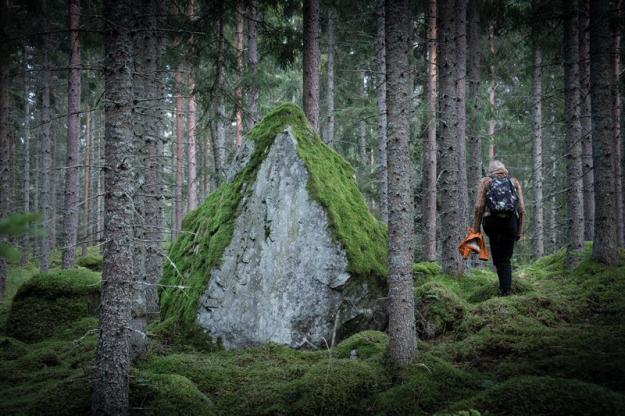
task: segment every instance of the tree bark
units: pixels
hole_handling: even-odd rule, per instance
[[[464,156],[463,149],[460,144],[460,140],[464,140],[463,130],[460,125],[463,121],[458,106],[463,91],[458,82],[463,66],[458,62],[459,56],[457,49],[461,44],[457,36],[457,25],[461,20],[457,18],[458,8],[462,9],[460,0],[444,0],[438,2],[438,12],[440,21],[439,42],[440,93],[439,146],[440,177],[439,182],[441,209],[442,268],[445,273],[460,275],[464,272],[464,264],[462,258],[458,253],[457,246],[464,236],[466,219],[466,200],[467,196],[466,181],[466,172],[460,172],[461,166],[459,159]],[[465,176],[463,189],[462,175]]]
[[[214,148],[216,177],[217,184],[220,184],[225,175],[225,164],[226,160],[225,143],[225,129],[224,125],[225,115],[224,98],[223,100],[224,90],[224,61],[225,57],[224,38],[224,17],[220,16],[217,27],[217,44],[218,50],[215,65],[216,91],[215,96],[215,106],[216,114],[215,118],[216,132],[215,138],[213,142]]]
[[[91,168],[92,162],[92,147],[91,124],[91,110],[86,112],[85,135],[84,166],[83,189],[83,219],[82,223],[83,235],[81,245],[81,255],[86,257],[88,242],[90,237],[89,232],[90,195]]]
[[[532,150],[534,193],[534,257],[539,258],[543,256],[544,252],[544,227],[543,206],[542,141],[542,55],[538,37],[537,29],[534,25],[532,28],[532,101],[531,106],[532,128]]]
[[[466,157],[466,127],[467,123],[466,114],[466,61],[467,41],[466,28],[467,4],[466,0],[456,0],[455,7],[455,30],[454,49],[456,53],[455,62],[455,74],[454,85],[456,104],[456,115],[457,119],[456,130],[456,135],[458,150],[458,182],[457,186],[460,187],[459,202],[460,216],[465,219],[458,224],[465,225],[470,221],[467,213],[468,201],[467,166]],[[458,235],[462,238],[464,233],[461,231]]]
[[[578,9],[576,3],[567,0],[563,0],[563,6],[565,13],[564,40],[565,119],[566,167],[567,190],[566,194],[567,204],[567,250],[566,263],[569,268],[576,266],[580,260],[579,255],[583,249],[584,233],[583,199],[582,190],[581,135],[581,128],[579,114],[580,109],[579,102],[579,65]]]
[[[54,227],[50,201],[52,158],[52,146],[50,132],[50,69],[48,52],[51,50],[49,35],[44,36],[43,55],[41,79],[42,82],[41,133],[40,198],[40,210],[42,214],[44,233],[40,239],[39,262],[40,272],[44,273],[48,272],[49,267],[49,263],[48,259],[50,247],[50,236]],[[48,32],[47,9],[47,0],[42,1],[43,22],[44,32]]]
[[[422,169],[423,193],[423,200],[422,204],[424,232],[423,243],[423,254],[426,261],[435,261],[437,257],[436,248],[436,232],[437,222],[436,213],[437,191],[437,145],[436,141],[437,131],[437,84],[438,62],[438,50],[437,39],[438,35],[437,18],[437,0],[429,0],[428,4],[427,51],[428,49],[426,94],[427,104],[427,133],[424,138],[423,149],[423,165]]]
[[[612,20],[612,30],[613,44],[612,59],[613,73],[612,77],[613,87],[612,98],[613,102],[612,113],[614,140],[614,169],[617,223],[617,237],[618,245],[622,247],[625,246],[624,220],[625,222],[623,199],[622,156],[622,132],[621,128],[622,112],[622,104],[620,90],[620,86],[621,66],[620,62],[621,50],[621,35],[620,18],[622,15],[622,0],[617,0],[615,3],[616,8],[615,15]]]
[[[489,25],[489,32],[488,36],[489,44],[489,49],[491,56],[491,63],[489,68],[490,76],[488,88],[488,93],[489,107],[491,114],[488,124],[488,153],[489,161],[494,160],[496,156],[495,139],[494,137],[496,125],[495,112],[495,99],[496,95],[495,88],[495,35],[494,24],[492,21]]]
[[[609,23],[609,1],[591,1],[590,8],[590,41],[591,77],[592,135],[593,151],[595,216],[594,221],[594,240],[592,254],[594,260],[607,264],[616,264],[618,260],[617,246],[618,240],[616,223],[617,219],[617,212],[613,163],[613,152],[614,128],[612,120],[612,75],[611,51],[605,45],[610,45],[612,40]]]
[[[9,188],[9,150],[10,146],[9,131],[9,60],[4,58],[0,60],[0,218],[5,218],[10,213]],[[8,269],[6,261],[3,257],[0,257],[0,303],[4,303],[4,296]],[[0,6],[0,18],[4,24],[6,17],[6,3],[2,2]],[[0,236],[0,242],[4,242],[4,238]]]
[[[96,352],[96,372],[92,405],[92,415],[128,415],[129,361],[128,331],[130,312],[130,285],[133,263],[133,218],[132,199],[135,194],[134,171],[136,141],[131,129],[132,91],[132,73],[130,28],[133,27],[131,3],[106,0],[104,4],[104,17],[106,22],[110,22],[105,32],[105,164],[107,168],[105,174],[105,216],[104,237],[105,243],[102,270],[102,276],[99,335]]]
[[[481,61],[480,36],[480,0],[470,0],[468,4],[468,29],[467,38],[468,48],[467,71],[467,77],[469,85],[470,121],[469,125],[470,129],[468,137],[468,179],[469,203],[475,203],[477,189],[481,176],[482,165],[480,131],[479,119],[482,108],[480,87],[481,83],[480,71]]]
[[[376,35],[376,51],[378,75],[377,80],[378,133],[379,173],[379,207],[381,221],[388,225],[388,176],[387,153],[387,131],[386,84],[386,70],[385,29],[385,0],[378,0],[376,19],[377,30]],[[328,116],[328,137],[333,139],[334,131],[334,102],[332,96],[332,114]],[[330,46],[328,52],[328,78],[330,78]],[[334,70],[332,67],[332,89],[334,85]],[[330,137],[330,120],[332,123],[332,134]],[[334,49],[335,45],[333,43],[332,48],[332,56],[334,53]],[[332,57],[332,65],[334,65],[334,57]],[[330,86],[330,82],[328,79],[328,90]],[[330,107],[328,104],[328,112]]]
[[[31,64],[29,47],[24,45],[23,52],[24,88],[24,120],[23,124],[24,128],[23,141],[23,155],[22,188],[22,209],[24,213],[31,212],[30,195],[30,165],[31,149],[30,145],[31,139],[30,119],[31,115],[30,98],[31,76],[25,71]],[[27,266],[29,259],[29,254],[31,238],[28,234],[22,237],[22,253],[20,261],[20,266]],[[2,297],[0,294],[0,302]]]
[[[195,86],[194,76],[192,68],[189,65],[188,88],[189,92],[188,109],[188,199],[188,211],[192,210],[196,208],[198,204],[197,177],[197,162],[196,157],[197,153],[196,138],[196,115]]]
[[[592,146],[591,94],[590,91],[590,71],[589,16],[589,0],[579,0],[579,50],[580,56],[579,60],[580,82],[580,116],[582,140],[582,152],[584,215],[584,235],[585,240],[589,241],[593,240],[594,222],[594,180]]]
[[[74,266],[78,232],[79,212],[78,206],[79,198],[79,169],[80,147],[80,112],[81,78],[80,67],[81,63],[79,22],[80,18],[80,0],[69,0],[69,32],[70,48],[68,82],[68,101],[67,132],[65,175],[64,210],[63,221],[63,243],[62,268],[66,269]]]
[[[325,138],[325,142],[328,146],[333,147],[335,146],[334,140],[335,128],[334,100],[335,90],[334,83],[335,85],[335,61],[336,39],[336,10],[333,6],[329,6],[327,14],[327,34],[328,38],[327,53],[327,86],[326,91],[327,121]],[[379,35],[379,23],[378,25],[378,37]],[[382,38],[384,35],[382,32]]]
[[[410,128],[409,119],[410,110],[408,107],[410,100],[409,58],[411,34],[411,20],[407,0],[387,1],[385,6],[387,106],[388,112],[388,145],[390,210],[388,227],[389,267],[389,330],[389,349],[391,361],[396,365],[406,365],[413,362],[416,356],[416,338],[412,267],[414,260],[414,203],[412,182],[411,178],[413,174],[409,149]]]
[[[183,107],[182,86],[182,64],[178,64],[175,75],[175,134],[176,138],[175,155],[175,208],[173,233],[174,239],[180,231],[184,209],[183,193],[184,171],[184,118]]]
[[[238,84],[235,90],[236,132],[236,145],[237,149],[241,146],[243,138],[243,110],[242,106],[243,102],[243,90],[242,88],[244,64],[243,66],[244,47],[243,43],[244,33],[244,22],[243,18],[244,11],[243,4],[243,0],[236,0],[235,21],[235,51],[237,67]]]
[[[358,147],[358,157],[360,166],[364,169],[367,165],[368,160],[367,149],[367,127],[366,122],[362,114],[359,116],[358,127],[358,135],[357,139]],[[359,92],[362,107],[364,107],[366,102],[366,97],[365,80],[366,74],[364,70],[360,70],[360,75],[358,79],[360,85]]]
[[[303,34],[304,38],[303,43],[303,109],[315,132],[319,133],[319,88],[320,76],[319,69],[320,57],[319,40],[320,36],[319,21],[319,0],[304,0],[303,5],[303,17],[304,23]]]
[[[256,0],[250,0],[248,8],[247,24],[248,54],[248,61],[247,63],[250,81],[247,93],[248,105],[246,116],[246,130],[251,130],[259,119],[259,95],[258,84],[256,79],[258,58],[257,45],[257,34],[256,23],[258,19],[258,14]]]

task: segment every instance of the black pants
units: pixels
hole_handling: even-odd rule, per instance
[[[516,240],[518,228],[517,219],[515,215],[504,218],[491,215],[483,218],[483,228],[489,239],[493,263],[495,265],[499,279],[500,290],[502,294],[509,294],[511,287],[511,277],[512,273],[511,260],[513,253],[514,244]]]

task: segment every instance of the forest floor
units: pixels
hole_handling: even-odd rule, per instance
[[[386,334],[374,331],[359,332],[331,349],[298,351],[272,344],[239,351],[202,351],[185,344],[172,344],[154,335],[148,356],[136,364],[131,373],[131,413],[151,415],[459,415],[625,415],[625,260],[620,267],[605,267],[588,260],[588,249],[579,267],[570,272],[565,270],[563,253],[548,256],[515,271],[512,297],[497,297],[497,278],[491,271],[476,269],[459,279],[443,275],[436,263],[415,264],[415,296],[420,337],[418,363],[398,371],[388,369],[385,352],[388,341]],[[85,268],[37,276],[35,266],[10,268],[8,299],[0,308],[0,415],[31,414],[77,415],[88,414],[94,363],[98,273]],[[97,269],[98,264],[91,255],[80,264]],[[354,349],[358,359],[350,358]]]

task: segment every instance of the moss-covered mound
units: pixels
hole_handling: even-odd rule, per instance
[[[164,272],[164,289],[161,294],[161,312],[164,323],[158,328],[163,332],[180,334],[176,339],[189,339],[188,334],[194,330],[199,298],[206,288],[210,279],[211,269],[219,265],[225,249],[231,241],[240,201],[254,183],[259,168],[276,136],[287,128],[291,128],[297,140],[297,153],[309,172],[308,189],[312,197],[326,210],[332,231],[345,250],[349,261],[348,270],[354,279],[368,279],[376,285],[384,285],[383,277],[387,274],[386,227],[372,216],[354,180],[354,169],[333,150],[325,145],[311,128],[303,112],[294,104],[284,104],[273,110],[249,133],[248,138],[254,142],[254,150],[248,163],[231,181],[225,183],[208,197],[201,206],[185,217],[180,235],[170,248]]]
[[[97,254],[88,254],[77,259],[76,264],[79,266],[84,267],[92,271],[101,272],[102,268],[102,256]]]
[[[100,275],[91,271],[82,269],[72,269],[35,275],[20,287],[14,298],[8,316],[6,328],[7,334],[15,338],[26,341],[40,340],[49,336],[64,326],[78,320],[95,315],[99,304],[99,297]]]

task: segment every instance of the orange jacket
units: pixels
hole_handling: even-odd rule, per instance
[[[458,249],[463,258],[466,260],[472,252],[473,252],[479,255],[479,259],[484,261],[488,261],[489,257],[484,240],[480,232],[476,232],[470,227],[467,237],[462,241],[458,247]]]

